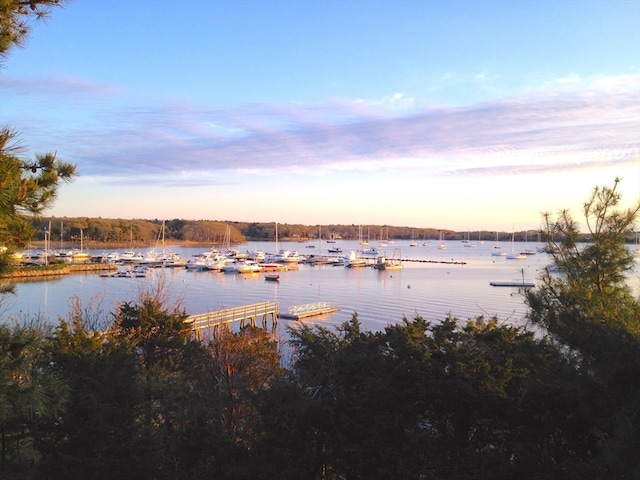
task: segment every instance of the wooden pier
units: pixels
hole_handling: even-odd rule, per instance
[[[192,315],[187,318],[186,322],[191,324],[196,337],[200,339],[202,330],[210,331],[214,337],[219,333],[220,328],[229,328],[233,323],[238,323],[241,329],[247,326],[257,327],[257,318],[261,319],[262,328],[267,329],[268,325],[268,317],[271,316],[271,327],[273,332],[278,322],[278,315],[279,303],[267,301],[250,305],[208,312],[202,314]]]

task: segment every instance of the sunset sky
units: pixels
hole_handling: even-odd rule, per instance
[[[114,218],[197,219],[316,224],[388,225],[466,230],[536,229],[541,223],[541,213],[568,208],[582,221],[581,207],[595,186],[611,186],[616,176],[623,179],[620,186],[627,207],[640,198],[640,0],[577,1],[281,0],[242,1],[170,0],[77,0],[53,11],[47,22],[35,25],[25,48],[13,50],[0,71],[0,123],[18,130],[30,156],[56,150],[59,158],[79,165],[76,182],[64,186],[50,215]]]

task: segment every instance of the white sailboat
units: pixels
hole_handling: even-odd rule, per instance
[[[412,239],[409,245],[411,247],[417,247],[418,245],[419,244],[415,241],[415,237],[414,230],[412,230]]]
[[[468,231],[466,235],[466,238],[462,240],[462,242],[464,245],[464,247],[475,247],[476,245],[475,243],[471,242],[470,237],[470,232]]]
[[[527,259],[527,255],[520,253],[515,251],[514,242],[514,232],[512,232],[512,252],[506,256],[507,259],[514,260],[522,260]]]
[[[59,258],[63,258],[72,257],[72,255],[73,251],[64,249],[63,241],[64,233],[63,222],[61,222],[60,229],[60,248],[56,254],[55,255]]]
[[[383,248],[388,246],[388,226],[387,229],[387,234],[385,238],[385,236],[383,233],[383,231],[381,227],[380,234],[380,239],[378,243],[378,247]]]
[[[80,249],[78,250],[73,251],[72,256],[73,260],[76,261],[85,261],[89,258],[89,254],[83,250],[83,229],[80,229]]]
[[[157,261],[164,267],[184,267],[188,260],[183,258],[175,252],[166,249],[165,242],[165,219],[162,223],[161,234],[161,252],[157,256]]]
[[[502,247],[498,244],[498,233],[496,230],[496,237],[495,239],[496,245],[494,245],[494,252],[493,250],[491,254],[492,256],[501,257],[506,256],[506,252],[501,251]]]
[[[269,267],[271,267],[271,264],[280,264],[284,263],[291,264],[296,264],[300,261],[300,257],[297,251],[292,251],[283,249],[279,249],[278,242],[278,225],[276,222],[275,229],[275,239],[276,253],[266,256],[266,260],[269,262]]]

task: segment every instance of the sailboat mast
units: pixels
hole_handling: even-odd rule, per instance
[[[163,220],[162,223],[161,237],[162,247],[162,254],[165,254],[165,220]]]

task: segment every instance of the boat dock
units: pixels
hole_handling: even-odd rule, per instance
[[[309,304],[290,307],[286,313],[281,313],[278,315],[282,318],[292,320],[300,320],[306,318],[324,314],[328,314],[340,311],[340,309],[326,302],[319,302],[317,303]]]
[[[405,262],[427,263],[436,264],[460,265],[466,265],[467,262],[450,260],[451,261],[435,260],[413,259],[400,259],[400,261]]]
[[[533,287],[536,285],[532,282],[516,281],[493,281],[489,283],[491,286],[500,287]]]
[[[191,324],[193,330],[196,337],[199,339],[203,330],[212,332],[214,338],[219,332],[220,328],[229,328],[233,323],[238,323],[240,328],[244,328],[248,325],[252,327],[256,327],[259,316],[262,321],[262,328],[267,329],[268,325],[268,317],[271,316],[271,326],[273,331],[277,327],[279,303],[267,301],[266,302],[220,310],[189,316],[185,321]]]
[[[337,266],[342,266],[345,264],[342,260],[345,256],[331,255],[325,255],[311,256],[300,263],[315,264],[331,264]],[[399,263],[404,262],[424,263],[435,264],[458,265],[465,265],[468,263],[464,261],[446,260],[438,260],[418,259],[402,258],[386,257],[389,259]],[[364,260],[364,264],[359,266],[367,266],[371,267],[375,266],[378,256],[364,256],[359,257]]]

